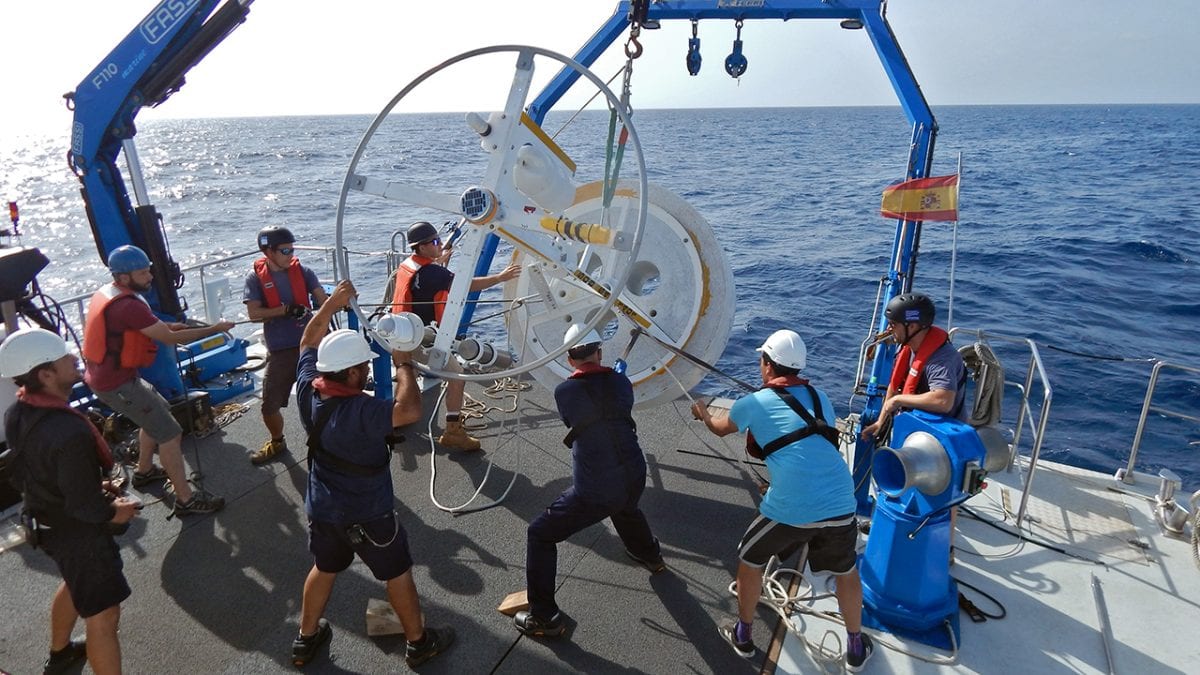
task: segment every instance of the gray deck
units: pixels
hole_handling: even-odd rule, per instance
[[[450,456],[437,450],[437,498],[446,505],[460,504],[474,491],[490,458],[497,463],[479,501],[498,497],[516,473],[513,490],[498,508],[455,517],[434,507],[429,496],[431,459],[428,441],[415,424],[393,467],[398,508],[414,552],[416,580],[428,622],[455,626],[459,641],[449,653],[421,667],[423,672],[469,673],[584,672],[716,673],[753,672],[765,667],[776,618],[761,608],[755,632],[759,653],[750,663],[735,656],[714,630],[735,611],[729,591],[737,539],[754,512],[755,492],[743,469],[723,458],[741,444],[738,438],[716,439],[688,420],[686,400],[636,415],[650,470],[643,507],[662,546],[670,571],[652,576],[626,559],[619,540],[607,524],[590,527],[559,548],[559,601],[573,626],[568,638],[557,642],[522,638],[496,607],[507,594],[524,588],[525,525],[569,483],[569,454],[560,442],[564,431],[547,394],[536,388],[522,396],[522,429],[516,438],[500,422],[513,416],[492,412],[483,454]],[[866,672],[1108,672],[1090,576],[1099,577],[1111,621],[1116,672],[1194,672],[1200,653],[1194,627],[1200,623],[1200,577],[1186,542],[1163,536],[1139,491],[1154,493],[1151,478],[1134,488],[1062,465],[1043,464],[1034,482],[1032,535],[1106,565],[1093,564],[1026,542],[962,515],[953,575],[985,590],[1005,605],[1009,617],[973,625],[965,616],[957,665],[937,666],[880,648]],[[151,502],[121,543],[133,596],[123,605],[121,638],[126,672],[289,672],[290,642],[297,629],[301,587],[310,564],[303,511],[302,432],[293,412],[286,415],[293,457],[261,467],[250,466],[246,456],[264,440],[256,399],[244,416],[211,437],[183,442],[192,469],[200,461],[205,487],[228,498],[228,508],[214,516],[167,521],[168,506]],[[48,602],[59,578],[45,555],[20,546],[0,556],[0,671],[37,673],[46,648]],[[340,577],[326,615],[335,629],[333,641],[306,670],[314,673],[406,671],[400,636],[367,637],[365,615],[368,600],[385,598],[383,586],[358,562]],[[1020,473],[992,475],[987,492],[967,504],[986,518],[1001,520],[1005,498],[1014,511],[1020,496]],[[818,672],[793,634],[779,656],[779,672]],[[798,624],[813,642],[834,625],[806,616]],[[994,606],[969,589],[965,592],[986,612]],[[907,645],[917,654],[933,654],[923,645]]]
[[[498,412],[482,437],[486,453],[464,456],[437,455],[437,498],[447,505],[469,499],[491,458],[496,463],[480,501],[500,496],[515,471],[517,482],[499,508],[455,517],[434,507],[429,497],[430,449],[417,424],[393,464],[397,507],[414,553],[416,581],[430,625],[453,624],[459,642],[447,653],[422,667],[422,672],[749,672],[756,667],[737,657],[716,633],[716,624],[732,614],[735,604],[728,592],[737,541],[754,512],[751,485],[729,461],[688,453],[709,452],[696,427],[683,423],[686,401],[637,418],[651,470],[643,505],[671,569],[655,577],[628,560],[610,524],[593,526],[559,547],[559,602],[573,626],[568,639],[553,643],[521,637],[496,607],[507,594],[524,588],[525,525],[570,482],[570,457],[560,440],[565,432],[548,395],[537,388],[522,397],[523,427],[517,439],[500,426]],[[120,542],[133,596],[122,605],[121,640],[126,672],[288,672],[291,641],[297,630],[302,583],[310,567],[302,502],[306,475],[302,454],[302,430],[293,412],[285,412],[292,457],[256,468],[246,458],[264,439],[256,398],[245,415],[214,435],[197,441],[185,436],[184,454],[192,470],[200,463],[206,488],[229,499],[226,509],[212,516],[167,520],[168,505],[146,492],[147,508]],[[22,545],[0,556],[5,591],[0,599],[0,671],[37,673],[46,650],[48,602],[59,579],[47,556]],[[358,561],[338,579],[326,616],[334,627],[333,641],[305,671],[370,673],[406,670],[401,636],[367,637],[365,615],[368,599],[385,599],[384,587]],[[765,622],[759,629],[760,642],[771,633]],[[476,386],[467,391],[483,399]]]

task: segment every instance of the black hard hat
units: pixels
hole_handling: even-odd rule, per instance
[[[280,226],[268,226],[259,231],[257,238],[257,242],[260,250],[265,250],[273,248],[283,244],[294,243],[296,240],[291,231],[284,227]]]
[[[439,238],[438,230],[429,222],[420,221],[415,223],[410,226],[407,232],[407,241],[411,249],[415,249],[416,246],[433,240]]]
[[[907,323],[916,322],[923,326],[929,326],[934,322],[936,311],[933,301],[926,295],[919,293],[905,293],[895,297],[886,305],[885,316],[891,323]]]

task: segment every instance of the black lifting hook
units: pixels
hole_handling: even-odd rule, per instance
[[[725,59],[725,70],[731,77],[738,78],[743,75],[748,66],[748,62],[746,58],[742,53],[742,49],[743,43],[740,37],[743,21],[742,19],[737,19],[735,23],[737,32],[735,40],[733,44],[733,52]]]
[[[688,42],[688,51],[686,57],[687,70],[691,76],[697,76],[700,70],[702,58],[700,52],[700,40],[697,35],[698,31],[698,20],[692,19],[692,36]]]

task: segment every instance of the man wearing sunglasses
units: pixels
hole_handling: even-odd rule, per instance
[[[315,273],[299,263],[294,250],[295,237],[288,229],[280,226],[268,226],[258,233],[257,242],[263,257],[255,260],[252,271],[245,280],[243,297],[249,320],[263,323],[263,336],[268,353],[263,381],[261,415],[269,437],[262,447],[251,455],[250,460],[255,465],[266,463],[287,450],[284,434],[284,420],[281,410],[287,406],[296,377],[300,339],[311,316],[310,309],[324,302],[327,296]]]
[[[407,241],[413,253],[397,268],[393,281],[392,312],[411,312],[417,314],[428,325],[436,320],[440,325],[445,304],[454,275],[444,265],[449,260],[450,250],[443,247],[438,231],[430,222],[416,222],[407,230]],[[447,448],[469,451],[480,450],[481,442],[466,432],[460,415],[464,397],[465,381],[451,379],[447,381],[445,431],[436,441]],[[517,277],[522,269],[514,263],[497,274],[473,277],[470,287],[470,291],[480,291]]]

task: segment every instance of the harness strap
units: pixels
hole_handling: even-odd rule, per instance
[[[338,399],[337,402],[329,401],[321,409],[314,420],[314,427],[308,436],[307,442],[308,450],[307,461],[310,472],[314,461],[323,466],[341,473],[361,477],[372,477],[387,471],[390,463],[391,455],[380,465],[365,465],[352,462],[331,453],[324,449],[321,443],[320,438],[334,410],[342,404]]]
[[[813,402],[815,416],[806,409],[790,392],[783,388],[771,388],[805,423],[805,426],[780,436],[759,449],[764,459],[773,452],[798,441],[813,435],[819,435],[836,448],[840,439],[838,430],[834,427],[829,426],[825,420],[819,395],[811,385],[803,384]]]
[[[606,420],[619,421],[626,421],[636,434],[637,427],[636,423],[631,416],[623,414],[612,414],[610,402],[607,398],[598,396],[587,379],[583,377],[580,381],[585,391],[596,407],[600,408],[600,414],[582,422],[573,425],[563,439],[563,443],[567,448],[571,448],[575,441],[584,430],[596,424]]]

